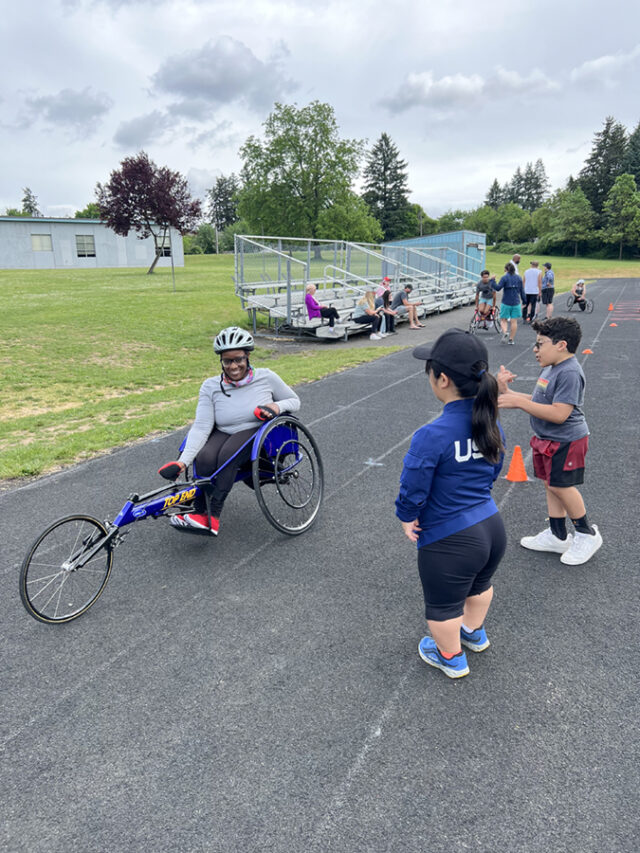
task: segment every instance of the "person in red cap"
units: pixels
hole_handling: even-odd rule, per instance
[[[491,492],[504,460],[504,435],[497,421],[498,384],[488,370],[488,353],[484,344],[475,336],[458,329],[449,329],[432,344],[418,346],[413,353],[414,357],[426,361],[426,371],[433,394],[444,406],[442,414],[415,432],[405,460],[395,509],[406,535],[418,548],[418,566],[423,589],[426,618],[431,635],[420,640],[418,650],[422,659],[451,678],[459,678],[470,673],[463,646],[475,652],[481,652],[489,646],[484,621],[493,597],[492,578],[505,552],[506,538],[504,526]]]
[[[389,276],[385,276],[376,290],[375,297],[379,298],[383,297],[385,292],[389,292],[391,285],[391,280]]]

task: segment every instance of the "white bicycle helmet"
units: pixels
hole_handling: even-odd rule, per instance
[[[224,328],[217,336],[214,341],[213,347],[216,354],[221,354],[227,351],[239,349],[250,351],[254,350],[254,340],[251,334],[245,330],[236,326]]]

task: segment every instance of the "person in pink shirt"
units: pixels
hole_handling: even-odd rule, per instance
[[[315,296],[316,288],[314,284],[307,284],[306,291],[305,302],[309,319],[326,318],[329,320],[330,334],[336,335],[339,333],[334,329],[335,321],[340,319],[338,311],[335,307],[323,306],[316,301]]]
[[[382,298],[385,292],[390,292],[391,282],[390,277],[386,276],[378,287],[375,294],[376,298]]]

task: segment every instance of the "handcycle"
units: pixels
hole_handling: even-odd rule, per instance
[[[113,521],[101,521],[89,515],[77,514],[61,518],[49,525],[33,543],[21,566],[19,585],[21,600],[27,611],[36,620],[47,623],[64,623],[78,618],[96,602],[104,590],[112,569],[114,550],[131,530],[124,529],[137,521],[181,514],[190,510],[203,485],[214,480],[224,466],[209,477],[198,478],[194,464],[192,474],[185,472],[185,482],[163,486],[141,495],[132,493]],[[295,536],[304,533],[315,521],[322,501],[324,485],[322,460],[315,441],[308,429],[294,416],[285,413],[265,422],[243,447],[251,444],[251,460],[240,468],[234,482],[242,481],[254,490],[260,509],[272,526],[284,534]]]
[[[574,296],[571,292],[567,299],[566,308],[567,306],[567,311],[571,311],[574,307],[578,305],[578,301],[575,300]],[[584,298],[585,305],[584,312],[587,313],[592,313],[594,309],[594,300],[589,298]]]
[[[480,313],[477,306],[474,310],[474,314],[469,324],[469,332],[474,335],[478,330],[484,328],[485,325],[488,330],[492,327],[499,333],[501,330],[498,306],[491,306],[489,313],[485,318]]]

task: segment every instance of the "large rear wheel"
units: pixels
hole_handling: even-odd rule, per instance
[[[100,596],[107,582],[112,568],[113,554],[107,529],[103,523],[92,517],[83,515],[74,515],[60,519],[49,526],[34,542],[23,562],[20,573],[20,595],[25,608],[33,618],[46,623],[59,623],[73,620],[88,610]]]
[[[309,528],[317,516],[323,496],[323,466],[317,445],[307,428],[293,417],[283,416],[274,420],[261,435],[258,452],[253,462],[252,477],[258,503],[267,520],[279,531],[289,535],[299,535]]]

